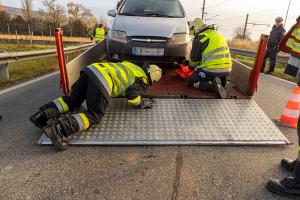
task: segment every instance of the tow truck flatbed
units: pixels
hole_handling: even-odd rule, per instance
[[[155,99],[156,103],[154,108],[150,110],[137,110],[128,107],[125,99],[113,99],[109,108],[105,116],[99,125],[92,129],[69,138],[70,144],[75,145],[280,145],[289,144],[289,142],[282,134],[253,100],[241,100],[199,99]],[[51,142],[45,135],[39,140],[39,144],[51,144]]]
[[[68,139],[71,145],[282,145],[290,143],[280,131],[266,115],[251,97],[255,90],[260,69],[256,68],[252,69],[234,60],[231,78],[234,86],[229,93],[234,98],[230,99],[216,99],[215,95],[211,93],[201,91],[194,88],[190,88],[186,85],[186,81],[176,76],[173,68],[164,68],[165,75],[158,84],[152,86],[146,96],[155,99],[156,103],[153,109],[149,110],[137,110],[128,107],[125,99],[119,98],[115,98],[111,100],[111,104],[99,125],[87,131],[75,135]],[[105,55],[105,41],[103,41],[69,63],[61,70],[62,83],[69,83],[63,86],[65,91],[71,90],[70,86],[76,81],[82,68],[92,63],[101,61]],[[37,143],[45,145],[51,144],[51,142],[44,134]],[[61,52],[60,57],[63,57],[63,52]],[[263,55],[257,56],[261,59]]]
[[[157,83],[151,86],[145,96],[145,97],[152,98],[163,98],[186,99],[217,99],[217,97],[215,93],[208,92],[199,90],[199,89],[187,86],[187,80],[185,80],[177,76],[176,76],[174,68],[170,67],[164,67],[164,75],[161,80]],[[240,99],[249,99],[249,97],[245,95],[235,88],[231,87],[228,93],[229,97]]]

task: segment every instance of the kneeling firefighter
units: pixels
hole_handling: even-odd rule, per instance
[[[51,140],[57,149],[64,150],[68,148],[68,143],[64,138],[68,137],[81,131],[86,130],[98,124],[104,115],[109,103],[111,97],[126,97],[130,105],[136,108],[143,109],[151,109],[154,102],[153,100],[143,100],[141,96],[144,94],[152,83],[159,81],[162,75],[162,71],[158,66],[145,64],[141,67],[129,62],[110,63],[96,63],[84,68],[81,72],[79,80],[72,86],[72,92],[70,96],[63,96],[41,107],[37,113],[30,117],[30,119],[38,128],[42,128],[45,133]],[[75,109],[79,108],[84,101],[86,101],[87,111],[81,113],[71,114]]]
[[[190,68],[195,68],[194,72],[190,76],[188,79],[188,85],[191,86],[196,87],[202,90],[207,91],[216,92],[220,98],[227,98],[227,94],[226,89],[228,85],[232,66],[232,62],[229,49],[226,40],[222,34],[215,30],[214,26],[210,26],[205,24],[201,19],[197,18],[191,23],[190,28],[191,33],[195,35],[193,43],[189,65]]]

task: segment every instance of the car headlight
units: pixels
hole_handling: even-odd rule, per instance
[[[127,43],[127,37],[125,32],[121,31],[111,30],[109,33],[109,38],[112,40],[123,43]]]
[[[189,34],[183,33],[179,33],[181,34],[174,34],[172,38],[172,39],[169,40],[169,45],[178,45],[185,44],[191,41],[191,36],[190,38]]]

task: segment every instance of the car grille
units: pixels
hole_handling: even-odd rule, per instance
[[[140,42],[155,43],[166,43],[167,41],[167,39],[166,38],[158,37],[133,37],[130,39],[134,42]]]

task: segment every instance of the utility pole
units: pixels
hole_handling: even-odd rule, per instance
[[[204,20],[205,14],[205,12],[206,0],[203,0],[202,14],[202,20]]]
[[[286,14],[284,25],[284,29],[285,28],[287,21],[290,8],[291,2],[291,0],[289,0],[288,8]]]
[[[247,27],[250,23],[252,25],[255,26],[265,26],[269,27],[271,25],[267,24],[262,24],[252,22],[254,23],[252,23],[248,22],[249,17],[249,13],[248,15],[247,13],[246,20],[243,33],[243,37],[241,38],[246,39]]]
[[[249,14],[247,14],[246,18],[245,27],[244,25],[243,39],[247,38],[246,37],[247,26],[248,24]]]

